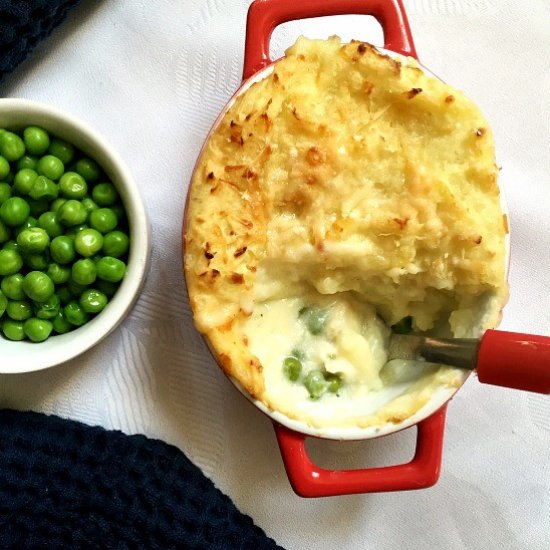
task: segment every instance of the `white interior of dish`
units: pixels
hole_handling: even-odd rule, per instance
[[[387,423],[383,425],[362,428],[356,427],[325,427],[319,428],[313,427],[303,421],[295,420],[281,413],[270,409],[260,401],[253,399],[237,380],[230,378],[234,384],[242,394],[272,419],[285,426],[296,431],[312,436],[330,439],[343,440],[355,440],[372,438],[390,434],[414,425],[428,417],[442,407],[456,392],[459,388],[441,386],[434,391],[429,401],[413,415],[399,423]],[[211,135],[216,129],[228,110],[232,107],[237,97],[246,92],[253,84],[262,80],[273,72],[274,66],[269,65],[245,81],[225,107],[215,122],[205,142],[207,144]],[[406,391],[409,386],[410,384],[397,384],[386,387],[379,391],[373,401],[372,406],[376,400],[382,405]],[[403,56],[382,48],[376,48],[382,53],[397,59],[404,59]],[[509,262],[509,239],[507,235],[505,240],[506,254],[506,267]],[[501,193],[501,205],[504,213],[508,214],[506,203]],[[425,73],[437,78],[431,71],[420,65]],[[470,371],[464,372],[462,384],[467,380]]]
[[[132,307],[145,280],[150,257],[150,229],[143,203],[136,185],[127,167],[111,146],[93,130],[82,122],[50,106],[23,99],[0,99],[0,127],[19,129],[29,125],[41,126],[57,137],[67,140],[99,163],[119,192],[129,219],[131,244],[126,275],[118,290],[105,309],[87,324],[66,334],[53,336],[39,344],[28,342],[13,342],[0,337],[0,373],[19,373],[39,370],[54,366],[74,358],[99,342],[115,329]]]

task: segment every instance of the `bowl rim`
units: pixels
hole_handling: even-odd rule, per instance
[[[42,126],[55,136],[66,140],[98,162],[120,193],[129,221],[129,231],[131,242],[126,275],[116,293],[110,300],[107,308],[83,326],[63,335],[56,335],[39,344],[24,341],[14,342],[1,338],[0,345],[3,349],[0,364],[0,374],[14,374],[38,371],[59,365],[79,356],[103,340],[116,329],[130,311],[136,301],[145,282],[151,255],[151,229],[144,203],[137,185],[127,165],[111,144],[93,128],[82,120],[67,112],[45,103],[23,98],[0,98],[0,123],[10,127],[33,125]],[[94,149],[94,154],[85,149]]]
[[[372,439],[392,434],[404,430],[417,424],[429,417],[438,411],[450,401],[472,375],[472,371],[463,371],[462,380],[458,387],[438,387],[432,394],[429,401],[425,404],[412,415],[398,423],[387,423],[377,426],[361,427],[318,427],[312,426],[305,421],[292,418],[285,414],[269,408],[264,402],[251,396],[238,380],[221,369],[241,394],[274,422],[304,435],[321,439],[354,441]],[[238,97],[247,91],[251,86],[269,76],[273,72],[277,59],[273,61],[243,81],[222,109],[205,138],[190,177],[191,183],[210,137],[218,127],[226,113],[233,105]],[[373,46],[376,51],[402,61],[411,59],[421,68],[423,72],[443,82],[443,80],[426,67],[417,59],[408,57],[383,47]],[[507,279],[510,260],[510,229],[504,238],[505,254],[505,274]],[[500,205],[503,213],[507,216],[509,225],[509,212],[507,202],[502,189],[499,184]],[[183,220],[183,236],[185,236],[188,217],[189,190],[185,205]],[[219,363],[206,335],[201,335],[219,368]],[[183,241],[185,251],[185,237]]]

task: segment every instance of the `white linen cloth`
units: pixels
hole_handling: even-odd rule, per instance
[[[153,227],[153,262],[139,303],[115,333],[87,353],[65,365],[38,373],[0,376],[0,406],[43,411],[129,433],[142,433],[177,445],[269,534],[288,549],[332,548],[345,549],[550,549],[550,398],[482,385],[472,376],[449,406],[442,474],[439,483],[429,490],[308,500],[294,496],[286,477],[270,421],[248,403],[219,371],[193,327],[183,283],[181,264],[181,229],[183,206],[190,175],[200,148],[215,117],[240,83],[248,0],[106,0],[99,2],[85,0],[47,41],[0,86],[0,95],[48,102],[90,123],[117,149],[129,165],[144,197]],[[420,60],[442,79],[464,90],[483,110],[495,133],[502,187],[508,199],[512,232],[511,295],[501,328],[550,335],[550,3],[546,0],[409,0],[405,2]],[[415,429],[367,442],[345,443],[310,441],[307,448],[321,465],[345,468],[403,462],[413,455]],[[278,58],[300,33],[319,38],[333,34],[382,44],[382,33],[375,22],[360,15],[292,22],[275,30],[271,50]]]

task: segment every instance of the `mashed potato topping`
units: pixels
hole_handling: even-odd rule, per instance
[[[497,323],[508,292],[505,281],[505,249],[506,219],[500,208],[493,140],[488,124],[476,106],[460,92],[423,73],[413,60],[400,62],[377,52],[371,45],[355,42],[344,45],[335,37],[325,41],[300,38],[268,76],[238,96],[222,118],[202,151],[190,188],[186,233],[185,273],[196,326],[204,333],[224,370],[240,382],[249,393],[273,409],[316,426],[373,425],[401,421],[418,411],[440,385],[459,386],[465,376],[449,367],[386,364],[386,347],[391,325],[410,315],[414,330],[459,337],[475,336]],[[297,360],[302,367],[295,381],[288,372]]]

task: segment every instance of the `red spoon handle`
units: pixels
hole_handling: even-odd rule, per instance
[[[481,340],[476,367],[479,380],[484,383],[545,394],[550,394],[550,337],[492,330],[487,330]]]

